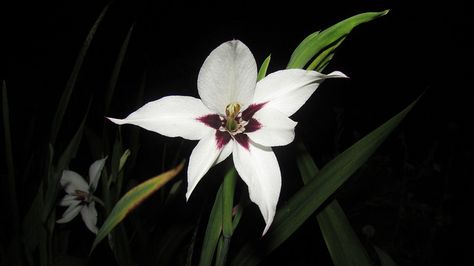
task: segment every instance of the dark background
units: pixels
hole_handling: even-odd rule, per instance
[[[223,2],[145,1],[114,1],[98,31],[83,66],[66,118],[64,135],[74,131],[84,113],[89,99],[93,97],[91,128],[104,122],[101,107],[110,73],[121,44],[130,26],[135,25],[109,116],[123,117],[140,106],[137,102],[140,81],[146,71],[146,83],[142,103],[172,94],[197,96],[196,82],[199,68],[209,52],[223,42],[233,39],[240,39],[251,49],[259,65],[271,53],[270,72],[284,68],[294,48],[310,33],[330,26],[343,19],[362,12],[392,10],[386,16],[356,28],[338,50],[326,71],[339,70],[350,76],[350,80],[332,80],[324,83],[294,118],[299,124],[296,131],[299,139],[305,143],[318,164],[322,165],[410,103],[424,91],[423,97],[404,122],[366,165],[339,193],[342,204],[360,237],[383,248],[401,265],[472,265],[472,220],[468,214],[472,212],[472,136],[473,44],[471,40],[473,21],[466,3],[460,0],[427,2],[347,1],[329,1],[249,2],[245,1]],[[94,21],[107,1],[23,2],[16,1],[2,9],[3,17],[1,75],[7,81],[14,146],[21,147],[25,138],[47,136],[52,117],[81,45]],[[156,174],[156,164],[161,167],[159,155],[164,142],[170,141],[173,148],[181,140],[172,140],[142,131],[142,151],[139,175],[146,177]],[[291,163],[282,167],[283,179],[282,200],[289,197],[298,186],[298,182],[284,181],[289,176],[296,176],[296,167]],[[274,149],[280,162],[291,160],[296,148],[291,146]],[[194,142],[184,142],[183,158],[188,157]],[[285,247],[291,251],[300,236],[296,235]],[[88,159],[74,162],[83,169],[90,163]],[[15,157],[22,161],[20,151],[14,147]]]

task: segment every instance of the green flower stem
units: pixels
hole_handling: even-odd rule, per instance
[[[226,265],[227,253],[229,249],[230,243],[231,238],[229,237],[221,236],[218,243],[216,260],[215,265],[218,266],[222,266]]]
[[[222,195],[223,207],[222,211],[223,219],[223,233],[224,237],[230,238],[233,232],[232,217],[233,201],[235,189],[236,179],[236,173],[235,168],[233,168],[225,175],[223,183],[223,191]]]
[[[233,226],[232,216],[233,206],[233,200],[235,191],[236,179],[237,174],[235,168],[230,169],[224,177],[222,188],[223,186],[222,201],[222,234],[219,240],[215,265],[217,266],[221,266],[225,265],[227,256],[234,227]]]

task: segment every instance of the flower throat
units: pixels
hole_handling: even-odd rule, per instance
[[[236,121],[236,118],[240,112],[240,105],[237,103],[232,103],[226,106],[226,121],[225,126],[227,130],[231,132],[235,132],[239,127],[239,123],[240,122]]]

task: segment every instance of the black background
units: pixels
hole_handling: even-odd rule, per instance
[[[223,2],[143,1],[117,1],[113,3],[97,33],[85,62],[66,117],[64,137],[73,132],[84,113],[89,99],[93,96],[92,115],[89,119],[91,127],[104,122],[101,110],[105,90],[114,61],[129,27],[134,23],[134,29],[109,116],[123,117],[139,107],[136,101],[140,80],[146,71],[146,84],[142,103],[172,94],[197,96],[196,82],[199,68],[209,52],[223,42],[233,39],[240,39],[251,49],[259,66],[268,55],[272,55],[269,72],[285,68],[291,53],[301,40],[314,31],[326,28],[343,19],[362,12],[392,10],[386,16],[356,28],[338,50],[335,57],[325,72],[340,70],[351,79],[326,81],[294,117],[299,123],[296,132],[319,164],[324,165],[327,161],[396,113],[424,92],[423,97],[401,126],[367,165],[365,178],[357,178],[341,192],[342,202],[347,201],[348,214],[357,232],[364,236],[362,228],[368,224],[375,227],[377,233],[372,241],[388,248],[400,265],[465,265],[472,262],[472,243],[464,245],[472,236],[472,221],[467,214],[472,212],[472,136],[473,44],[471,39],[473,23],[467,3],[459,0],[425,2],[343,1]],[[15,157],[21,165],[23,140],[32,134],[39,139],[46,136],[55,108],[85,36],[106,2],[102,1],[26,2],[16,1],[2,9],[5,29],[2,33],[2,79],[6,80],[9,95]],[[393,227],[392,210],[385,205],[375,209],[366,206],[381,191],[406,197],[411,200],[405,207],[413,211],[408,217],[398,245],[388,245],[387,235]],[[143,131],[142,163],[139,174],[144,177],[154,175],[159,159],[152,158],[168,139]],[[292,144],[286,153],[285,147],[275,149],[280,162],[290,160],[295,148]],[[295,176],[295,168],[290,164],[282,167],[284,187],[286,176]],[[90,162],[89,154],[73,163],[84,170]],[[335,143],[333,139],[339,122],[344,126],[341,138]],[[182,157],[188,157],[194,143],[185,141]],[[282,192],[282,198],[289,197],[295,188],[290,183]],[[401,187],[408,190],[407,195],[399,191]],[[410,176],[402,182],[401,176]]]

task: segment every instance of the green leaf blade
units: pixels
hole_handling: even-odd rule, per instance
[[[18,224],[19,220],[18,213],[18,205],[16,191],[15,173],[14,168],[13,154],[11,134],[9,109],[8,100],[7,89],[5,80],[3,80],[2,85],[2,109],[3,125],[5,149],[5,154],[7,170],[7,184],[8,189],[4,192],[8,194],[11,214],[12,224],[16,232],[18,229]]]
[[[365,265],[368,266],[372,265],[371,260],[362,244],[350,224],[341,207],[336,199],[334,199],[318,213],[316,217],[331,258],[335,266],[350,266],[348,265],[361,266]],[[302,144],[300,142],[300,149],[302,150],[297,160],[298,167],[305,184],[309,182],[312,177],[317,177],[319,170],[311,157]]]
[[[271,58],[271,55],[269,55],[264,61],[261,66],[258,72],[257,81],[258,81],[264,78],[266,75]]]
[[[104,8],[100,14],[91,28],[80,50],[75,62],[73,69],[67,82],[54,116],[51,129],[50,138],[50,143],[54,146],[65,113],[74,88],[80,71],[82,67],[84,60],[94,36],[106,13],[110,5],[111,4],[107,4]]]
[[[376,246],[374,246],[374,250],[375,250],[379,258],[381,266],[397,266],[396,262],[395,262],[389,254],[382,249]]]
[[[212,264],[213,257],[222,231],[222,217],[223,207],[222,197],[223,191],[223,183],[216,194],[216,198],[211,211],[206,229],[206,231],[201,250],[199,265],[202,266],[208,266]]]
[[[307,63],[315,56],[321,53],[328,47],[333,50],[339,46],[340,42],[338,42],[341,38],[345,38],[356,26],[370,21],[385,15],[390,11],[386,10],[381,12],[369,12],[356,15],[346,19],[332,26],[321,32],[316,32],[308,36],[302,41],[291,55],[287,68],[304,68]],[[331,47],[335,42],[337,45]]]
[[[184,162],[175,168],[168,171],[146,181],[128,191],[116,204],[98,232],[92,247],[91,252],[92,252],[99,242],[105,238],[130,212],[138,206],[146,199],[159,189],[179,173],[180,173],[184,166]]]
[[[317,216],[317,220],[330,255],[335,266],[347,266],[351,265],[356,266],[370,266],[372,263],[365,249],[356,234],[353,230],[342,209],[337,200],[334,200],[326,206]]]
[[[233,166],[232,169],[225,175],[223,183],[223,199],[222,197],[223,205],[223,209],[222,213],[223,217],[223,233],[224,237],[230,238],[232,236],[233,230],[232,212],[233,208],[233,201],[235,190],[237,172]]]
[[[125,38],[122,44],[114,66],[112,72],[109,82],[106,94],[105,101],[105,106],[104,110],[106,115],[108,113],[113,95],[115,91],[116,86],[118,79],[122,66],[128,47],[130,40],[134,28],[133,24],[129,29]]]
[[[236,170],[233,166],[226,174],[216,196],[209,218],[203,243],[199,265],[202,266],[207,266],[212,264],[214,253],[216,253],[216,265],[224,265],[227,257],[227,252],[229,247],[229,243],[233,233],[234,225],[232,218],[233,204],[237,174]]]
[[[388,136],[400,123],[417,102],[419,98],[403,110],[340,154],[330,162],[313,178],[292,197],[285,205],[278,209],[272,226],[266,236],[259,244],[260,249],[249,243],[242,248],[234,260],[232,265],[257,265],[262,259],[260,255],[267,255],[278,247],[290,236],[338,189],[375,151]],[[262,253],[256,253],[258,249]]]

